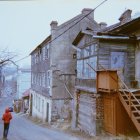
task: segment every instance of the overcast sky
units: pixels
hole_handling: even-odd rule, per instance
[[[2,1],[0,0],[0,51],[2,51],[6,47],[8,52],[14,52],[18,54],[18,57],[14,59],[18,60],[30,54],[31,51],[47,37],[50,33],[50,22],[53,20],[57,20],[59,25],[68,20],[81,13],[82,9],[85,8],[94,8],[104,0],[43,0],[27,1],[29,0],[23,1],[19,0],[13,1],[12,0],[8,1]],[[140,0],[108,0],[103,4],[95,10],[95,19],[98,23],[103,21],[110,25],[115,23],[118,22],[118,19],[123,12],[128,8],[132,10],[132,16],[136,13],[140,12]],[[29,64],[30,60],[31,59],[27,58],[21,61],[20,60],[20,65],[25,65]]]

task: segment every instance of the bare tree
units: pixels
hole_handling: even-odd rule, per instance
[[[1,97],[3,85],[3,81],[2,68],[6,65],[12,63],[16,65],[13,60],[17,55],[15,55],[15,53],[8,52],[7,49],[8,48],[5,49],[0,51],[0,97]]]
[[[13,58],[15,58],[17,55],[15,53],[7,51],[7,48],[1,51],[0,52],[0,67],[4,66],[5,65],[9,62],[13,61],[14,63]]]

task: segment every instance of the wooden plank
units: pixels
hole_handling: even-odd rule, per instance
[[[112,96],[108,97],[105,96],[104,99],[104,122],[105,130],[110,133],[112,134],[116,134],[116,128],[115,113],[115,103],[113,98],[110,97]]]
[[[134,117],[138,120],[140,120],[140,116],[136,116]]]
[[[131,106],[140,107],[140,104],[136,104],[135,106],[134,104]]]

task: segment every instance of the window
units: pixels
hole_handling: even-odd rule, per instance
[[[125,62],[124,64],[125,58],[125,53],[123,52],[111,52],[111,68],[114,69],[119,69],[124,68]]]
[[[45,47],[43,47],[42,50],[42,59],[45,60]]]
[[[36,103],[35,101],[36,107],[37,109],[37,95],[36,95],[35,99]]]
[[[51,85],[51,71],[49,69],[47,72],[47,87],[50,87]]]
[[[83,60],[77,60],[77,77],[82,77],[82,71],[83,67],[82,69],[83,65]]]
[[[92,57],[90,58],[90,63],[89,63],[91,66],[93,68],[92,70],[91,68],[89,69],[89,77],[94,78],[96,77],[96,72],[94,70],[96,70],[96,67],[97,67],[97,57]],[[93,69],[95,69],[93,70]]]
[[[47,44],[45,48],[45,58],[48,59],[49,57],[49,44]]]
[[[41,87],[41,73],[39,73],[39,84]]]
[[[84,47],[84,57],[86,57],[90,56],[90,47],[86,47],[85,49]]]
[[[87,78],[89,77],[89,67],[87,63],[90,63],[88,61],[90,60],[88,59],[84,59],[84,77]]]
[[[40,113],[40,97],[38,97],[38,110]]]
[[[96,43],[91,45],[90,45],[80,50],[82,51],[80,53],[78,50],[77,55],[77,59],[80,59],[78,60],[77,61],[77,77],[82,78],[94,78],[96,77],[96,73],[93,69],[97,70],[96,69],[97,57],[97,45]],[[92,68],[94,69],[90,68],[88,64],[90,64]]]
[[[45,87],[45,73],[42,73],[42,86]]]
[[[49,96],[52,96],[51,88],[48,88],[48,92]]]
[[[42,98],[42,110],[41,108],[43,114],[44,110],[44,100]]]

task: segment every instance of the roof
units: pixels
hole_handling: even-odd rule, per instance
[[[120,22],[117,23],[112,25],[100,30],[98,33],[98,34],[101,33],[105,33],[110,31],[111,30],[112,30],[120,25]]]
[[[68,28],[69,30],[71,26],[76,24],[81,21],[81,20],[85,18],[85,14],[82,13],[70,19],[62,24],[58,26],[57,25],[57,30],[65,29],[65,31],[64,32],[68,30]],[[34,52],[44,46],[41,46],[45,43],[46,43],[51,40],[51,35],[49,36],[40,44],[30,53],[31,56]],[[92,23],[91,26],[94,22],[94,25],[98,26],[98,23],[94,20],[92,19],[94,18],[91,18],[90,14],[87,19],[90,20],[88,21]]]
[[[140,28],[140,17],[133,19],[126,23],[116,27],[116,28],[113,29],[108,32],[112,33],[120,33],[125,34],[133,32]]]
[[[104,29],[99,31],[97,34],[99,35],[108,34],[112,35],[115,34],[113,35],[121,34],[122,34],[122,35],[131,33],[137,30],[140,26],[140,17],[133,19],[123,24],[119,23],[114,24]]]
[[[83,31],[80,31],[72,43],[72,44],[76,46],[80,41],[83,37],[84,35],[85,34],[81,32]]]
[[[51,40],[51,35],[49,35],[46,39],[39,44],[30,54],[31,55],[36,51],[41,48],[42,48],[44,44],[49,43]]]
[[[71,27],[71,22],[72,24],[72,25],[77,23],[81,21],[81,20],[85,18],[85,15],[81,13],[81,14],[78,15],[70,19],[62,24],[58,26],[57,27],[58,30],[64,28],[65,26],[70,25]],[[90,17],[92,16],[88,16],[89,22],[93,23],[93,22],[97,25],[99,24],[94,20],[92,20],[94,19]],[[69,27],[69,26],[68,26],[68,27]]]
[[[80,31],[72,43],[75,47],[76,46],[84,36],[86,33],[86,35],[90,35],[93,36],[94,34],[93,30],[88,28],[86,30]]]
[[[23,92],[22,96],[23,94],[22,98],[27,97],[30,95],[30,88],[28,89],[24,92]]]

